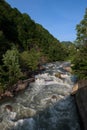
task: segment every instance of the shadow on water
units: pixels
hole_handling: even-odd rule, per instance
[[[46,108],[42,111],[39,112],[31,118],[27,118],[22,120],[21,119],[17,121],[15,127],[14,127],[8,130],[81,130],[80,125],[80,123],[78,115],[77,110],[74,99],[72,96],[68,96],[64,99],[61,99],[61,100],[55,103],[51,104]]]

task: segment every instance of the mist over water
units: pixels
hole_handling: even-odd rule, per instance
[[[63,69],[64,67],[69,66],[70,66],[70,63],[66,62],[57,62],[53,63],[49,63],[43,66],[47,69],[44,72],[35,76],[35,82],[31,83],[30,84],[28,88],[22,93],[16,97],[11,101],[6,102],[1,105],[0,108],[0,130],[2,129],[3,130],[80,130],[79,118],[78,115],[75,103],[74,97],[70,96],[71,91],[76,79],[75,76],[72,75],[68,72]],[[11,111],[4,109],[6,105],[10,105],[12,107],[12,111]],[[65,77],[61,79],[54,76],[56,75],[58,73],[60,73]]]

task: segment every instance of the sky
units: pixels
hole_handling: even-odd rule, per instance
[[[73,42],[76,38],[76,25],[80,23],[81,19],[82,20],[85,13],[85,9],[87,8],[87,0],[6,0],[6,2],[10,4],[12,8],[16,7],[21,13],[27,13],[35,22],[40,24],[46,29],[56,38],[60,41],[71,41]]]

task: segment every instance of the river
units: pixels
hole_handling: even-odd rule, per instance
[[[29,87],[23,92],[19,95],[13,98],[13,99],[6,102],[3,102],[0,106],[0,130],[81,130],[80,125],[80,123],[78,113],[76,107],[75,101],[73,96],[70,95],[73,86],[76,78],[68,72],[63,69],[66,66],[70,66],[70,63],[66,62],[57,62],[53,63],[49,63],[43,66],[47,69],[44,72],[35,76],[35,82],[30,83]],[[57,73],[61,73],[63,77],[62,79],[58,78],[55,76]]]

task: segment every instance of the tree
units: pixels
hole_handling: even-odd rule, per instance
[[[49,48],[49,55],[50,61],[64,61],[66,58],[66,51],[62,44],[60,44],[54,43],[56,44],[52,44]]]
[[[74,66],[72,67],[74,71],[74,72],[78,77],[80,79],[87,79],[87,45],[83,45],[85,46],[81,46],[83,47],[79,49],[81,50],[78,51],[76,56],[75,56],[73,60]]]
[[[65,48],[66,55],[66,59],[70,61],[72,61],[75,56],[77,52],[77,48],[75,44],[71,42],[67,41],[69,42],[66,41],[66,42],[63,41],[62,43],[64,48]]]
[[[85,14],[82,21],[80,22],[81,23],[76,26],[77,33],[77,37],[76,41],[80,44],[82,45],[83,44],[87,41],[87,7],[85,13]]]
[[[9,83],[12,84],[16,82],[21,76],[22,72],[21,74],[21,71],[19,63],[19,53],[17,49],[15,48],[11,49],[13,50],[9,50],[3,55],[3,59],[4,67],[6,67],[7,72],[6,72],[8,77]]]
[[[35,49],[31,49],[30,51],[26,51],[22,52],[20,56],[21,56],[21,63],[24,67],[29,69],[32,70],[36,70],[38,66],[41,54],[41,53],[36,51]]]
[[[3,35],[3,31],[0,30],[0,61],[1,63],[3,53],[5,53],[9,46],[8,42],[5,38],[4,33]]]
[[[77,38],[79,50],[78,48],[77,53],[76,57],[74,57],[73,62],[74,64],[73,69],[76,75],[78,75],[79,79],[87,79],[87,8],[83,19],[80,23],[81,24],[78,24],[76,28],[77,30]]]

